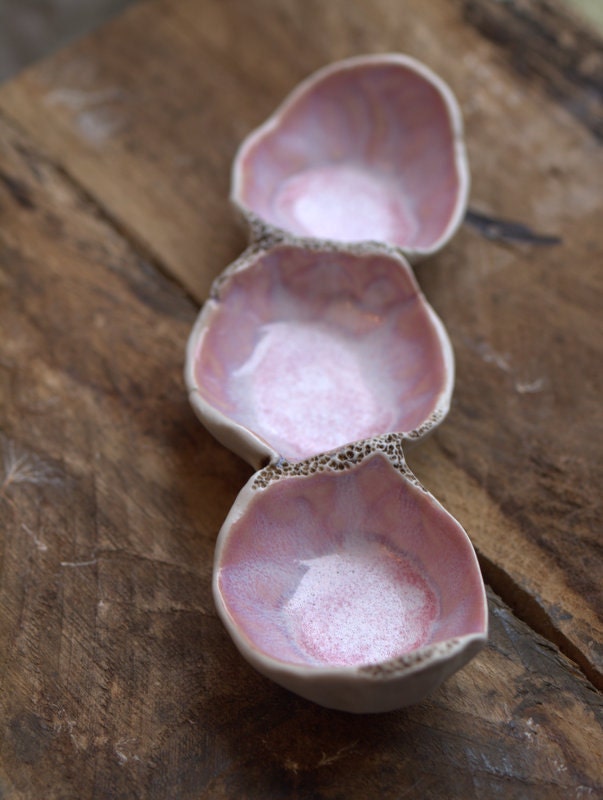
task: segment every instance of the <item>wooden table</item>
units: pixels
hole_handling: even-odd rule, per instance
[[[0,798],[103,798],[596,798],[603,793],[601,559],[603,280],[603,47],[550,0],[430,0],[150,0],[0,88],[1,512],[0,621]],[[242,661],[215,614],[210,589],[213,547],[221,522],[251,470],[207,435],[190,410],[181,378],[185,340],[212,279],[245,247],[244,237],[227,202],[230,164],[238,144],[306,74],[326,63],[355,53],[405,51],[427,62],[453,86],[464,111],[473,182],[471,208],[487,217],[508,218],[562,241],[555,245],[474,218],[446,249],[417,270],[420,283],[449,330],[456,352],[457,382],[451,415],[433,438],[410,454],[410,464],[425,484],[465,526],[478,552],[491,601],[491,643],[475,660],[421,705],[386,715],[354,716],[318,708],[263,679]]]

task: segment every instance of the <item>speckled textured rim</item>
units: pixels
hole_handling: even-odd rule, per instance
[[[423,488],[406,464],[403,450],[431,433],[446,415],[449,409],[454,380],[454,356],[445,328],[418,288],[442,347],[448,380],[434,411],[424,423],[412,431],[386,434],[354,442],[300,461],[286,461],[263,439],[224,415],[205,401],[198,390],[194,368],[200,338],[230,276],[248,268],[271,249],[281,245],[298,247],[319,252],[343,251],[357,255],[387,255],[408,269],[416,286],[414,276],[405,258],[413,263],[442,248],[454,234],[462,222],[467,204],[470,182],[460,109],[451,90],[437,75],[419,61],[400,53],[354,57],[326,66],[299,84],[267,121],[248,136],[239,148],[232,167],[231,201],[247,224],[251,243],[247,250],[218,276],[189,336],[186,355],[185,378],[191,404],[201,420],[217,439],[259,469],[241,490],[220,531],[215,553],[213,589],[217,610],[235,644],[245,659],[261,673],[290,690],[325,707],[360,713],[388,711],[418,702],[469,661],[486,644],[488,633],[487,600],[477,558],[467,534],[433,496]],[[372,458],[385,459],[400,479],[424,494],[466,540],[471,554],[467,567],[480,580],[481,592],[475,606],[479,630],[414,649],[398,657],[378,663],[337,666],[291,664],[264,654],[243,634],[230,614],[221,595],[219,580],[221,559],[230,528],[242,516],[254,497],[270,488],[275,482],[301,478],[323,472],[350,472]],[[320,81],[332,74],[361,66],[397,64],[414,72],[434,87],[442,98],[450,125],[458,190],[454,211],[442,235],[429,249],[406,249],[383,242],[342,243],[329,239],[307,238],[296,236],[266,222],[240,201],[241,165],[247,150],[276,127],[281,116]]]
[[[216,546],[213,581],[214,598],[219,615],[242,656],[258,671],[291,691],[327,707],[355,713],[373,713],[393,710],[418,702],[475,656],[488,640],[488,612],[486,595],[477,558],[468,536],[462,527],[422,485],[406,464],[402,447],[406,440],[403,435],[387,435],[366,440],[296,463],[282,462],[270,465],[253,475],[240,492],[221,529]],[[219,584],[221,562],[232,526],[242,518],[258,493],[268,490],[276,482],[290,478],[312,478],[318,473],[343,473],[353,471],[372,458],[386,459],[399,478],[420,490],[433,506],[443,512],[467,545],[468,560],[467,569],[479,576],[481,589],[478,612],[480,630],[423,646],[382,663],[338,666],[297,664],[285,662],[261,652],[242,631],[226,605]]]
[[[448,85],[433,71],[423,63],[407,55],[394,53],[355,56],[328,65],[313,73],[295,87],[268,119],[245,138],[238,149],[231,170],[231,203],[246,223],[251,243],[262,243],[267,246],[283,239],[299,239],[287,231],[264,220],[242,201],[243,165],[247,153],[262,139],[278,129],[281,118],[302,98],[313,90],[315,86],[333,74],[353,70],[363,66],[398,65],[415,73],[436,89],[444,102],[451,128],[455,167],[459,185],[454,211],[444,232],[429,248],[398,247],[384,242],[379,242],[394,252],[400,252],[413,264],[441,250],[451,239],[462,224],[467,207],[470,188],[470,174],[464,139],[464,130],[461,110],[454,94]],[[340,247],[341,242],[325,238],[324,243]]]
[[[438,341],[443,360],[446,381],[436,400],[430,413],[415,429],[403,431],[382,431],[382,433],[396,432],[404,434],[410,446],[425,438],[433,432],[445,418],[450,408],[455,372],[453,349],[444,325],[424,296],[409,265],[401,254],[383,245],[365,243],[342,245],[310,239],[304,240],[288,238],[267,248],[252,246],[222,272],[214,282],[208,299],[201,310],[190,334],[186,349],[185,380],[190,402],[197,416],[218,441],[233,451],[257,469],[269,463],[278,462],[282,456],[273,446],[258,434],[226,415],[205,399],[200,389],[195,372],[196,357],[209,325],[220,304],[222,294],[232,276],[252,267],[259,261],[282,247],[300,248],[308,252],[323,253],[342,253],[363,258],[382,257],[389,259],[404,271],[425,311]]]

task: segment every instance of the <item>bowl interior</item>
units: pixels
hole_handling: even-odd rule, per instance
[[[254,496],[243,514],[225,534],[218,557],[216,587],[228,619],[250,647],[274,659],[289,663],[332,667],[380,663],[423,646],[472,633],[484,633],[486,625],[484,592],[476,557],[464,530],[432,497],[400,475],[382,455],[374,455],[349,471],[317,473],[308,477],[293,477],[279,480]]]
[[[264,253],[246,268],[232,275],[220,289],[220,298],[209,315],[194,352],[194,380],[202,399],[229,419],[247,428],[288,460],[298,460],[361,439],[388,432],[414,430],[426,422],[450,390],[452,370],[445,351],[447,342],[411,275],[399,260],[382,254],[358,255],[343,251],[329,252],[283,246]]]
[[[298,235],[348,242],[367,240],[383,241],[405,249],[429,250],[446,232],[456,212],[463,189],[458,160],[449,100],[426,76],[409,65],[395,60],[363,63],[330,72],[316,81],[309,80],[242,148],[235,164],[234,199],[274,226]]]

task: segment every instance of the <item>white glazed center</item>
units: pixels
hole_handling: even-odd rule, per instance
[[[274,210],[283,226],[298,234],[351,242],[367,240],[392,241],[398,243],[411,242],[417,230],[416,220],[394,189],[382,178],[362,169],[347,165],[325,165],[303,171],[292,176],[280,187],[273,201]]]
[[[300,459],[389,429],[393,422],[391,409],[384,407],[384,398],[378,396],[378,387],[367,386],[367,373],[354,347],[355,342],[347,340],[331,331],[304,324],[279,322],[263,325],[261,338],[250,358],[232,375],[239,408],[244,409],[240,421],[262,436],[287,458]]]
[[[282,609],[288,631],[301,650],[313,660],[334,665],[375,663],[394,658],[425,644],[438,613],[437,597],[427,580],[412,562],[378,543],[368,541],[362,547],[301,562],[307,569],[295,592]]]

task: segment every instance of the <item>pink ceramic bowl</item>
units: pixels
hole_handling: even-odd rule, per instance
[[[283,457],[295,461],[365,438],[391,432],[405,432],[415,440],[429,433],[448,412],[454,377],[452,348],[443,326],[423,296],[405,259],[380,247],[332,248],[316,243],[312,246],[281,245],[262,251],[250,250],[218,279],[191,333],[187,353],[186,380],[192,405],[205,426],[222,442],[256,467]]]
[[[241,492],[220,532],[215,558],[214,595],[219,614],[240,652],[258,671],[300,695],[328,707],[355,712],[387,711],[417,702],[473,656],[487,640],[487,606],[485,592],[476,556],[464,530],[407,470],[397,438],[390,435],[293,465],[271,466],[253,476]]]
[[[398,249],[412,260],[429,255],[444,246],[461,224],[467,205],[469,177],[460,110],[452,92],[441,79],[421,63],[407,56],[388,54],[352,58],[323,68],[298,86],[271,117],[242,143],[233,165],[231,200],[249,223],[254,238],[288,235],[341,242],[379,241]]]

